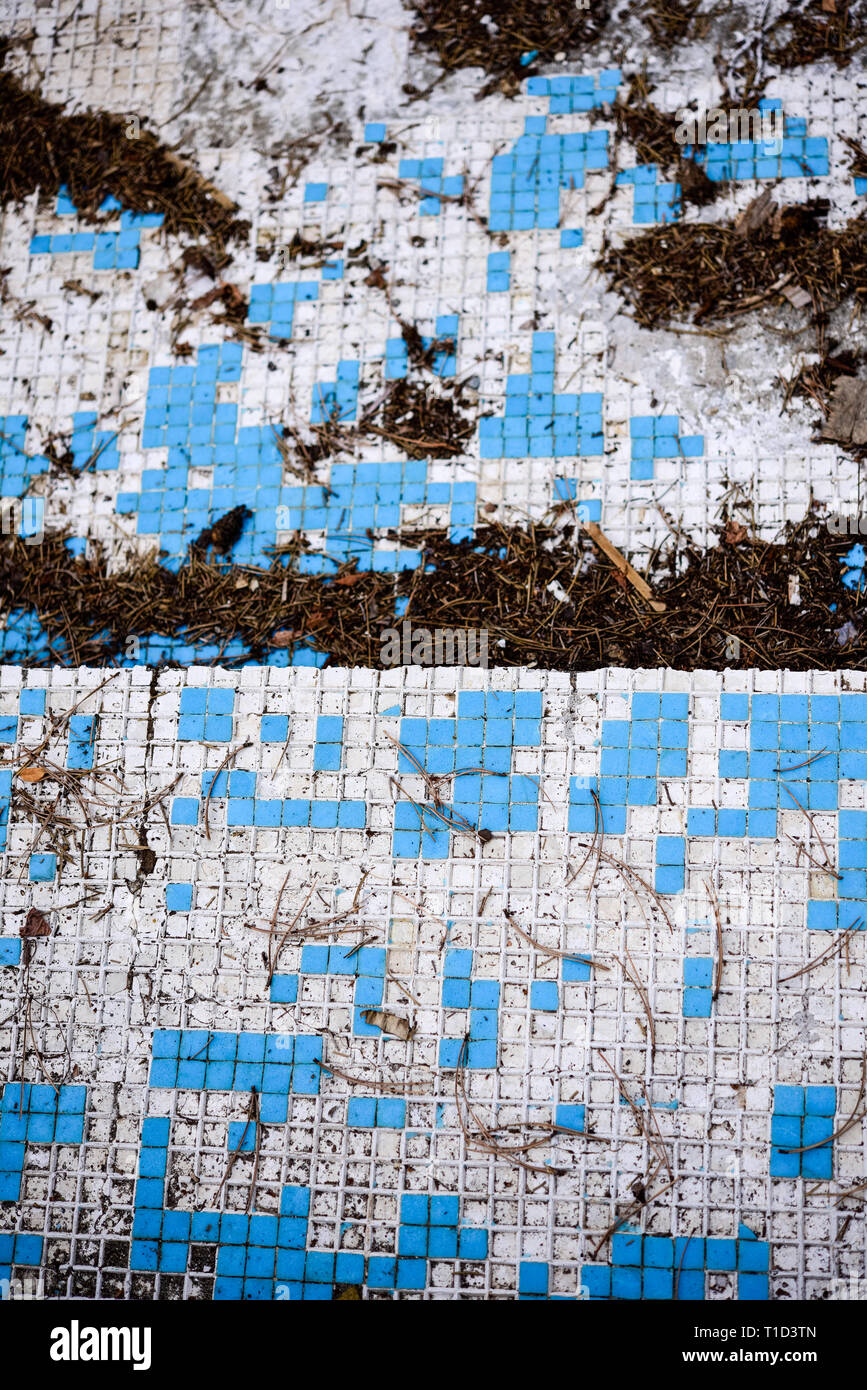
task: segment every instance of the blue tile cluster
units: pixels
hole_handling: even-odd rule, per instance
[[[42,1262],[43,1240],[41,1236],[24,1232],[16,1233],[0,1233],[0,1281],[7,1281],[11,1279],[13,1266],[39,1267]]]
[[[285,1123],[288,1094],[319,1095],[321,1074],[322,1038],[317,1035],[214,1032],[194,1029],[159,1029],[154,1032],[149,1084],[154,1089],[184,1089],[249,1092],[254,1088],[260,1093],[263,1108],[267,1097],[273,1097],[262,1117],[265,1122]]]
[[[681,198],[682,194],[681,185],[677,182],[659,181],[659,168],[655,163],[620,171],[615,180],[618,186],[631,185],[633,189],[633,224],[668,223],[678,220],[682,209]]]
[[[546,1262],[538,1261],[522,1261],[519,1266],[518,1283],[519,1301],[548,1301],[549,1275],[549,1267]]]
[[[556,981],[538,979],[531,982],[530,997],[530,1008],[543,1012],[557,1012],[559,1005],[559,990]]]
[[[218,661],[223,664],[283,666],[309,664],[323,665],[326,656],[307,650],[310,657],[319,657],[316,661],[299,659],[299,647],[276,649],[254,662],[250,656],[249,650],[239,637],[222,643],[205,643],[190,638],[183,628],[176,635],[154,634],[138,639],[138,651],[131,655],[120,654],[118,664],[122,666],[155,665],[173,660],[185,667],[192,664],[204,664]]]
[[[859,542],[854,544],[842,559],[841,563],[843,567],[842,581],[845,587],[855,590],[862,590],[865,582],[865,564],[867,564],[867,553],[864,546]]]
[[[122,209],[121,203],[110,194],[103,201],[99,208],[100,213],[120,212],[119,230],[107,231],[37,235],[31,239],[30,254],[54,254],[92,252],[94,270],[135,269],[139,263],[141,229],[161,226],[164,219],[161,213],[139,213]],[[61,185],[55,212],[62,216],[76,216],[78,210],[69,197],[66,185]]]
[[[400,527],[402,505],[420,504],[450,507],[450,539],[456,543],[473,537],[475,520],[476,484],[472,482],[429,482],[427,460],[332,464],[329,485],[295,485],[281,488],[282,506],[278,508],[277,523],[281,530],[313,530],[326,532],[323,552],[300,555],[297,568],[303,573],[329,573],[353,558],[359,571],[395,572],[418,567],[422,561],[421,551],[413,549],[387,550],[378,548],[371,531]]]
[[[404,750],[399,753],[398,771],[416,772],[419,765],[432,774],[454,774],[454,805],[442,809],[448,825],[426,811],[423,819],[413,802],[401,799],[396,803],[393,854],[398,858],[448,858],[452,828],[484,828],[494,832],[537,830],[539,786],[536,778],[511,772],[513,747],[538,747],[541,740],[542,692],[460,692],[458,697],[457,719],[401,719],[399,738]]]
[[[840,695],[804,695],[740,694],[724,692],[721,697],[721,719],[749,725],[748,747],[743,750],[719,750],[719,772],[720,778],[749,781],[748,810],[734,809],[690,808],[686,827],[690,835],[710,835],[776,837],[778,809],[793,810],[799,803],[807,812],[838,810],[838,780],[867,778],[867,695],[848,693]],[[866,886],[862,878],[850,881],[860,889]]]
[[[510,374],[507,379],[504,417],[486,416],[479,420],[480,457],[484,459],[543,457],[603,456],[604,448],[601,393],[556,393],[554,386],[555,360],[555,334],[551,332],[534,332],[530,373]]]
[[[419,202],[419,215],[437,215],[441,212],[443,194],[447,198],[460,197],[464,190],[464,180],[462,175],[443,175],[444,160],[440,157],[419,158],[404,158],[399,162],[398,175],[400,179],[419,182],[421,192],[425,195]]]
[[[166,906],[169,911],[187,912],[192,909],[194,894],[194,885],[190,883],[170,882],[165,886],[165,896]]]
[[[560,218],[560,189],[583,189],[585,172],[602,170],[608,167],[608,130],[594,130],[587,133],[546,134],[546,117],[526,117],[524,134],[517,139],[510,152],[494,156],[492,163],[489,228],[493,232],[553,228],[558,227]]]
[[[178,741],[229,742],[232,737],[235,688],[195,687],[185,687],[181,692],[178,729]]]
[[[68,721],[69,735],[66,766],[73,770],[90,770],[93,766],[97,725],[97,716],[72,715]]]
[[[35,717],[44,716],[46,709],[46,690],[37,688],[26,688],[21,690],[19,697],[19,711],[21,716]]]
[[[266,426],[237,428],[238,405],[216,401],[218,383],[240,379],[242,348],[238,343],[199,347],[196,363],[151,369],[142,441],[143,449],[168,447],[168,466],[144,470],[140,493],[119,493],[116,509],[122,514],[137,513],[137,534],[157,537],[168,568],[178,569],[188,546],[208,525],[234,507],[245,504],[252,512],[233,551],[234,560],[266,566],[270,560],[266,549],[276,541],[277,507],[287,500],[282,487],[282,463],[273,430]],[[210,486],[190,490],[187,485],[189,467],[213,469]]]
[[[0,1201],[19,1201],[27,1144],[81,1144],[83,1138],[86,1092],[85,1086],[61,1085],[56,1089],[50,1085],[11,1082],[4,1084],[0,1106]],[[20,1260],[20,1263],[40,1263],[36,1260]],[[5,1276],[0,1268],[0,1278]]]
[[[675,894],[683,891],[685,884],[686,841],[684,836],[659,835],[656,840],[655,853],[655,890],[661,894]]]
[[[289,722],[288,715],[278,714],[266,714],[261,717],[260,728],[260,742],[265,743],[285,743],[288,737],[289,729]]]
[[[838,815],[838,877],[835,882],[837,898],[829,900],[824,899],[808,900],[807,925],[809,929],[828,930],[864,929],[867,924],[867,811],[839,810]]]
[[[15,967],[20,963],[22,942],[20,937],[0,938],[0,968]]]
[[[712,996],[713,962],[712,957],[686,957],[683,962],[683,1018],[710,1018],[712,1011]]]
[[[348,799],[335,800],[306,798],[262,798],[257,795],[257,773],[235,769],[216,773],[206,770],[201,777],[201,801],[193,797],[175,797],[172,802],[171,817],[172,824],[195,826],[199,821],[200,805],[210,798],[211,808],[226,800],[226,823],[228,827],[253,826],[260,828],[285,827],[323,829],[363,829],[366,823],[366,802]],[[339,745],[327,745],[336,748],[339,757]]]
[[[365,946],[356,949],[345,945],[322,945],[308,944],[302,948],[300,975],[313,974],[331,974],[348,976],[355,979],[353,1006],[353,1032],[358,1036],[380,1036],[380,1030],[362,1017],[364,1011],[381,1006],[384,988],[386,965],[386,952],[384,948]],[[293,1003],[297,1001],[299,980],[297,975],[275,975],[272,982],[271,999],[273,1003]]]
[[[506,251],[489,252],[487,259],[487,273],[486,286],[487,292],[508,292],[510,288],[510,253]]]
[[[239,769],[203,770],[199,797],[177,796],[171,800],[171,824],[197,827],[203,802],[215,808],[225,800],[227,827],[252,826],[260,828],[293,827],[363,829],[366,823],[366,802],[348,799],[334,800],[310,798],[263,798],[258,795],[256,772]],[[234,689],[198,687],[184,689],[181,694],[178,741],[230,742],[233,733]],[[313,772],[339,770],[342,758],[344,720],[338,716],[318,717],[313,762]],[[288,736],[288,717],[284,715],[264,715],[259,728],[262,742],[284,742]],[[191,905],[192,885],[180,885],[184,893],[171,892],[170,910],[188,911]]]
[[[784,132],[781,141],[759,141],[749,140],[684,147],[684,156],[703,166],[710,181],[735,181],[759,179],[778,179],[828,176],[829,170],[829,146],[826,137],[808,137],[806,119],[786,116],[784,120]],[[758,106],[762,111],[781,110],[780,99],[762,99]]]
[[[29,455],[24,448],[29,418],[25,415],[8,415],[0,418],[0,498],[20,498],[28,487],[31,478],[49,471],[50,463],[47,457],[40,455]]]
[[[768,1242],[759,1240],[748,1227],[741,1225],[737,1239],[725,1239],[645,1235],[625,1229],[611,1237],[612,1263],[605,1266],[584,1265],[580,1280],[592,1300],[705,1300],[706,1271],[737,1273],[738,1300],[766,1301],[769,1296],[769,1276],[770,1248]]]
[[[586,1126],[585,1113],[586,1108],[584,1104],[572,1103],[557,1104],[555,1111],[555,1123],[562,1128],[579,1131],[584,1131]]]
[[[418,1281],[401,1287],[425,1288],[426,1258],[453,1260],[485,1260],[488,1252],[488,1230],[483,1228],[460,1225],[459,1200],[458,1195],[440,1194],[431,1196],[406,1192],[401,1198],[400,1223],[398,1234],[398,1253],[406,1267],[407,1275],[416,1274]]]
[[[57,856],[52,853],[34,853],[29,856],[29,880],[36,883],[43,882],[53,882],[57,872]]]
[[[310,421],[312,425],[333,421],[345,423],[355,421],[358,399],[360,366],[358,361],[340,361],[337,370],[337,379],[333,382],[319,382],[314,387]]]
[[[458,1037],[441,1036],[439,1046],[439,1065],[449,1069],[457,1068],[461,1060],[469,1069],[496,1068],[498,1052],[498,1013],[500,1001],[500,982],[488,979],[472,979],[473,963],[473,950],[449,947],[445,954],[441,997],[443,1010],[469,1010],[468,1042],[465,1049],[463,1033]]]
[[[704,450],[704,436],[680,436],[679,417],[674,415],[636,416],[630,420],[631,464],[630,476],[634,480],[646,480],[654,478],[654,460],[661,458],[680,458],[688,459],[702,457]]]
[[[684,145],[682,155],[701,167],[712,182],[794,178],[827,176],[829,172],[829,151],[827,138],[808,136],[804,118],[785,117],[785,134],[780,141],[757,141],[711,142],[698,146]],[[665,223],[677,220],[682,210],[680,183],[659,181],[660,172],[656,164],[647,164],[619,172],[617,185],[633,185],[633,220],[635,224]],[[764,99],[758,103],[761,110],[781,109],[779,99]]]
[[[580,953],[574,957],[563,957],[561,963],[561,977],[563,983],[588,982],[591,977],[591,968],[589,962],[580,957]]]
[[[579,113],[597,109],[616,100],[618,87],[622,80],[622,71],[618,69],[607,69],[596,75],[560,75],[553,77],[535,76],[527,79],[525,88],[527,95],[549,97],[549,114],[554,115]]]
[[[64,656],[68,657],[63,639],[58,636],[51,638],[44,632],[35,613],[29,609],[12,609],[5,618],[5,625],[0,631],[0,659],[10,664],[48,664],[54,661],[63,662]],[[0,787],[2,787],[2,773],[0,773]]]
[[[404,1129],[406,1122],[406,1101],[398,1097],[359,1097],[350,1097],[347,1107],[347,1124],[352,1127],[365,1128],[393,1128]]]
[[[255,284],[251,287],[248,314],[248,322],[254,325],[267,325],[270,337],[276,340],[285,340],[292,337],[295,303],[314,301],[318,299],[318,284],[314,281],[265,284]]]
[[[602,721],[600,778],[573,777],[570,784],[569,831],[575,833],[593,833],[596,828],[597,814],[593,793],[597,794],[602,816],[602,831],[622,835],[626,828],[626,809],[629,805],[652,806],[657,805],[658,779],[684,778],[687,774],[689,696],[684,693],[655,693],[635,692],[632,697],[630,719]]]
[[[333,465],[329,485],[283,486],[283,464],[272,427],[238,427],[238,406],[217,401],[218,383],[239,380],[243,348],[234,342],[200,347],[196,363],[151,369],[142,441],[143,449],[168,447],[167,466],[144,470],[140,492],[121,492],[116,502],[119,514],[136,514],[137,534],[156,537],[168,569],[180,569],[190,543],[220,516],[241,504],[251,510],[231,556],[237,562],[267,567],[278,530],[325,530],[325,553],[301,556],[302,572],[327,573],[354,557],[362,568],[386,572],[418,567],[422,555],[416,550],[393,551],[378,548],[371,530],[399,527],[401,504],[450,505],[450,536],[455,542],[472,537],[475,518],[475,483],[429,483],[427,460]],[[319,383],[314,392],[311,417],[314,423],[338,414],[347,421],[356,415],[360,364],[346,361],[339,363],[336,381]],[[269,665],[322,665],[326,658],[308,641],[269,657]],[[389,380],[405,376],[408,366],[407,346],[401,337],[386,344],[385,375]],[[181,633],[176,638],[152,638],[153,655],[191,660],[190,645]],[[103,433],[94,432],[95,417],[83,415],[79,421],[82,453],[90,454],[107,442]],[[448,342],[435,355],[434,370],[453,376],[457,359]],[[441,315],[436,321],[437,339],[456,340],[458,316]],[[189,468],[212,469],[209,485],[188,488]],[[117,453],[109,442],[96,466],[116,467]],[[236,640],[233,651],[214,650],[214,657],[245,657],[243,645]]]
[[[277,1294],[277,1283],[292,1280],[291,1297],[330,1298],[335,1277],[334,1255],[324,1257],[325,1265],[318,1265],[316,1254],[306,1254],[310,1197],[309,1188],[290,1185],[282,1188],[279,1215],[230,1213],[223,1211],[186,1212],[165,1206],[165,1190],[171,1122],[169,1117],[151,1116],[144,1120],[129,1266],[134,1270],[181,1274],[187,1270],[191,1244],[213,1244],[218,1246],[214,1300],[273,1300]],[[242,1121],[239,1126],[231,1126],[230,1151],[250,1152],[249,1129]],[[269,1097],[285,1102],[285,1092],[263,1093],[261,1111]],[[308,1283],[321,1291],[308,1293],[304,1287]],[[284,1072],[293,1070],[284,1064],[278,1064]],[[211,1089],[232,1089],[218,1085]]]
[[[344,736],[344,719],[340,716],[320,715],[317,720],[316,731],[316,742],[314,748],[314,771],[338,771],[341,765]]]
[[[828,1180],[833,1176],[833,1152],[831,1140],[833,1135],[836,1106],[836,1088],[832,1085],[777,1085],[774,1089],[774,1106],[771,1125],[770,1177]],[[787,1150],[802,1148],[805,1152],[791,1152]]]

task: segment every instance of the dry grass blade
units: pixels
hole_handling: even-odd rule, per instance
[[[547,957],[568,959],[585,964],[597,969],[608,970],[610,967],[592,958],[570,951],[547,947],[538,942],[518,924],[508,907],[503,910],[509,926],[537,952]]]
[[[848,952],[849,943],[856,932],[863,929],[863,919],[859,919],[844,932],[838,941],[832,944],[828,949],[812,960],[799,970],[789,975],[780,978],[780,983],[799,978],[835,958],[844,951]]]
[[[410,1094],[430,1094],[435,1083],[435,1078],[432,1074],[427,1081],[407,1079],[403,1085],[393,1084],[379,1077],[356,1077],[334,1066],[315,1059],[321,1070],[345,1081],[350,1085],[360,1086],[398,1096]]]
[[[712,906],[716,930],[716,955],[714,966],[712,1001],[716,1001],[720,993],[724,956],[723,935],[720,909],[717,894],[712,884],[707,880],[706,887]]]
[[[209,813],[210,802],[214,787],[222,771],[226,769],[238,754],[246,748],[251,746],[251,742],[249,740],[227,753],[211,779],[205,800],[203,817],[206,838],[210,840]]]
[[[276,925],[276,916],[288,876],[287,872],[287,877],[283,882],[269,933],[269,972],[267,982],[269,988],[277,968],[280,954],[288,939],[310,900],[315,889],[315,885],[311,885],[301,905],[280,940],[272,955],[270,948],[273,931]]]
[[[454,1088],[455,1102],[459,1123],[468,1149],[491,1154],[504,1160],[528,1172],[541,1174],[546,1176],[561,1175],[567,1171],[550,1165],[530,1164],[522,1155],[549,1142],[552,1134],[557,1132],[557,1127],[550,1124],[540,1125],[546,1131],[542,1136],[514,1145],[506,1145],[497,1139],[498,1130],[489,1128],[473,1108],[466,1091],[465,1072],[469,1038],[465,1035],[455,1070]],[[476,1126],[476,1132],[472,1134],[467,1125],[467,1118]]]

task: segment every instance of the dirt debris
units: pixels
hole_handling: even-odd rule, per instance
[[[770,62],[785,70],[831,58],[838,68],[845,68],[867,45],[867,5],[864,0],[807,0],[807,4],[794,2],[771,24],[767,32],[767,57]]]
[[[490,76],[476,94],[477,100],[496,90],[510,97],[517,94],[534,61],[549,62],[561,51],[572,57],[586,48],[602,34],[608,22],[610,8],[608,0],[595,0],[581,8],[572,0],[413,0],[409,6],[416,16],[410,37],[417,48],[434,52],[445,73],[469,67],[480,67]],[[419,95],[413,87],[407,94]]]
[[[115,197],[127,211],[163,214],[165,232],[193,243],[204,240],[215,266],[222,267],[229,262],[229,244],[246,239],[250,223],[239,218],[237,205],[149,131],[145,119],[99,111],[68,114],[61,103],[49,101],[21,81],[7,66],[11,40],[0,38],[0,204],[18,204],[38,190],[43,199],[55,198],[63,184],[83,220],[98,224],[107,218],[99,209],[107,195]]]
[[[301,540],[276,554],[270,569],[211,562],[195,551],[175,574],[160,564],[157,554],[111,574],[98,544],[89,559],[75,559],[56,534],[36,549],[11,536],[0,545],[0,604],[4,613],[31,609],[55,644],[55,660],[69,664],[106,664],[121,657],[131,636],[182,636],[184,642],[226,644],[239,639],[253,660],[262,660],[272,648],[301,642],[325,653],[332,664],[380,667],[383,631],[395,629],[395,595],[409,599],[401,619],[428,630],[487,631],[490,665],[586,671],[604,665],[706,669],[838,669],[841,659],[840,630],[852,634],[842,651],[847,667],[867,668],[862,591],[843,585],[844,558],[853,546],[850,537],[832,534],[821,515],[811,513],[772,543],[756,539],[749,517],[735,506],[721,521],[718,542],[703,551],[683,536],[639,569],[660,609],[655,611],[612,562],[600,557],[590,537],[565,514],[546,525],[480,527],[472,541],[454,543],[443,529],[392,535],[394,544],[420,549],[424,563],[397,575],[356,569],[354,560],[329,575],[300,573],[294,565],[304,548]],[[790,602],[792,575],[798,575],[799,604]]]

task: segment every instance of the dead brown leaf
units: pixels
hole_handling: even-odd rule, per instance
[[[46,769],[39,766],[28,766],[17,769],[17,775],[20,780],[26,783],[31,784],[40,782],[46,775]]]
[[[389,1011],[372,1009],[362,1010],[362,1017],[369,1025],[380,1028],[384,1032],[405,1041],[411,1039],[415,1032],[414,1026],[406,1019]]]
[[[21,938],[31,938],[46,937],[50,935],[51,928],[47,918],[39,909],[31,906],[20,929]]]
[[[831,402],[829,415],[823,436],[845,444],[867,445],[867,381],[854,377],[841,377],[836,384]]]
[[[747,528],[740,523],[733,520],[729,519],[726,524],[724,535],[724,543],[734,545],[741,543],[748,535]]]

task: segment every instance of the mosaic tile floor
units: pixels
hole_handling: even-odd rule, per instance
[[[358,1287],[366,1299],[820,1299],[867,1271],[862,1210],[842,1193],[864,1181],[867,682],[861,674],[671,673],[323,669],[328,645],[276,651],[271,665],[208,666],[218,651],[154,634],[114,672],[30,665],[58,654],[31,614],[5,614],[0,641],[0,1278],[40,1276],[52,1298],[330,1299]],[[175,570],[200,531],[236,505],[250,510],[231,559],[254,567],[299,530],[312,545],[304,567],[324,575],[349,558],[385,574],[420,566],[423,554],[394,531],[433,525],[470,540],[483,512],[515,523],[569,498],[617,544],[641,556],[668,536],[663,510],[703,544],[734,487],[767,540],[816,500],[846,513],[859,493],[856,462],[812,437],[813,406],[780,407],[776,376],[793,371],[791,344],[746,325],[721,340],[640,330],[590,268],[604,241],[685,216],[679,189],[621,147],[598,115],[648,56],[638,33],[602,43],[579,69],[529,76],[517,98],[477,97],[481,75],[464,71],[413,103],[401,88],[435,73],[408,50],[407,16],[396,0],[291,11],[269,4],[84,6],[8,3],[3,29],[36,34],[8,60],[53,99],[144,113],[240,206],[253,229],[226,274],[242,291],[264,350],[228,338],[201,312],[183,327],[189,356],[173,356],[172,273],[182,249],[153,218],[108,201],[96,232],[68,197],[0,212],[8,291],[53,321],[5,315],[0,360],[0,498],[20,500],[22,534],[68,527],[74,554],[102,543],[117,566],[158,546]],[[827,196],[840,226],[863,199],[843,136],[866,140],[862,70],[821,66],[767,81],[766,109],[786,120],[780,149],[749,139],[711,147],[708,176],[729,182],[715,209],[730,217],[773,179],[782,199]],[[481,416],[461,458],[410,460],[386,442],[324,462],[313,485],[286,470],[273,429],[358,416],[411,366],[398,315],[438,342],[433,377],[473,381]],[[665,109],[714,99],[712,61],[695,44],[650,64]],[[343,243],[317,264],[279,254],[296,236]],[[47,446],[68,436],[79,476],[49,479]],[[289,131],[311,136],[302,171],[284,181]],[[389,275],[391,299],[372,282],[360,245]],[[30,759],[48,772],[30,784],[17,771]],[[188,275],[190,299],[212,286]]]
[[[4,671],[0,707],[6,745],[44,749],[51,790],[74,771],[79,811],[43,835],[24,802],[9,810],[10,772],[4,773],[3,1046],[8,1062],[0,1123],[3,1278],[42,1270],[53,1295],[328,1298],[344,1283],[379,1297],[817,1298],[863,1262],[863,1228],[829,1200],[860,1180],[864,1156],[859,1104],[863,1075],[867,678],[599,673],[580,676],[441,671],[206,670],[181,673]],[[647,1187],[659,1197],[605,1242],[604,1235],[661,1159],[672,1166]],[[422,769],[453,781],[442,821],[425,809]],[[53,922],[49,939],[19,935],[33,907]],[[595,794],[605,833],[591,854]]]

